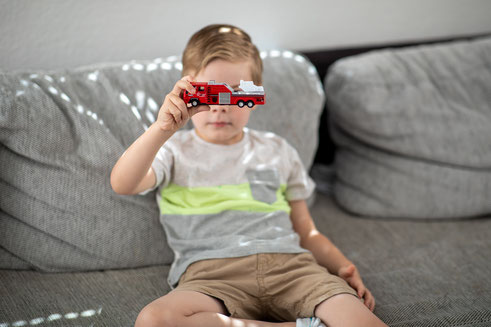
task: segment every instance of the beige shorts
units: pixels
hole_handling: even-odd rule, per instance
[[[329,273],[326,269],[318,264],[311,253],[287,254],[273,253],[269,254],[257,254],[244,257],[205,260],[192,263],[181,277],[176,290],[196,291],[218,299],[222,301],[232,317],[268,321],[294,321],[300,317],[312,317],[318,304],[335,295],[345,293],[356,295],[355,291],[342,279]]]

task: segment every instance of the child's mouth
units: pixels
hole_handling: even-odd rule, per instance
[[[231,125],[231,123],[225,122],[210,122],[212,123],[208,123],[215,127],[224,127],[230,125]]]

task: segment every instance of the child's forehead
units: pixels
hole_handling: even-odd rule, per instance
[[[214,80],[217,82],[224,82],[228,84],[233,87],[238,86],[241,80],[252,80],[252,75],[251,64],[249,60],[244,60],[233,62],[221,59],[217,59],[212,61],[199,72],[196,77],[196,81],[205,81]]]

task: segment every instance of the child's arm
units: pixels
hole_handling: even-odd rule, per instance
[[[291,209],[291,218],[294,229],[300,237],[301,246],[306,249],[312,252],[318,263],[327,268],[331,273],[338,274],[340,268],[353,265],[329,239],[318,231],[310,215],[307,204],[304,200],[289,201]]]
[[[300,237],[300,245],[311,252],[319,264],[327,268],[329,272],[333,273],[346,280],[357,292],[359,297],[364,299],[366,306],[373,311],[375,305],[375,301],[369,290],[365,287],[355,265],[343,255],[343,254],[329,239],[318,231],[310,215],[307,204],[304,200],[289,201],[291,209],[290,215],[292,223],[294,229]]]
[[[182,91],[187,89],[190,93],[194,93],[194,88],[191,84],[191,78],[187,75],[177,82],[172,90],[166,97],[159,111],[157,119],[123,154],[119,159],[113,168],[111,174],[111,185],[114,191],[119,194],[136,194],[155,186],[156,180],[156,176],[151,165],[158,151],[169,138],[180,128],[186,124],[190,117],[200,111],[209,110],[209,106],[202,106],[189,108],[180,97]]]
[[[119,159],[113,168],[111,174],[111,185],[114,191],[119,194],[137,194],[154,186],[156,182],[156,177],[155,173],[151,167],[151,165],[159,149],[173,133],[163,131],[154,123],[127,149]]]

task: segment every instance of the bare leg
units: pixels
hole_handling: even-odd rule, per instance
[[[324,301],[316,307],[315,316],[320,318],[327,327],[336,327],[340,326],[345,327],[357,327],[361,326],[370,327],[386,327],[388,326],[384,323],[376,316],[358,299],[355,296],[347,294],[339,294]]]
[[[143,308],[139,314],[135,323],[135,327],[221,327],[277,327],[282,326],[294,327],[296,323],[273,323],[241,319],[231,318],[226,315],[226,309],[221,301],[198,292],[186,291],[172,291],[166,295],[152,302]]]

